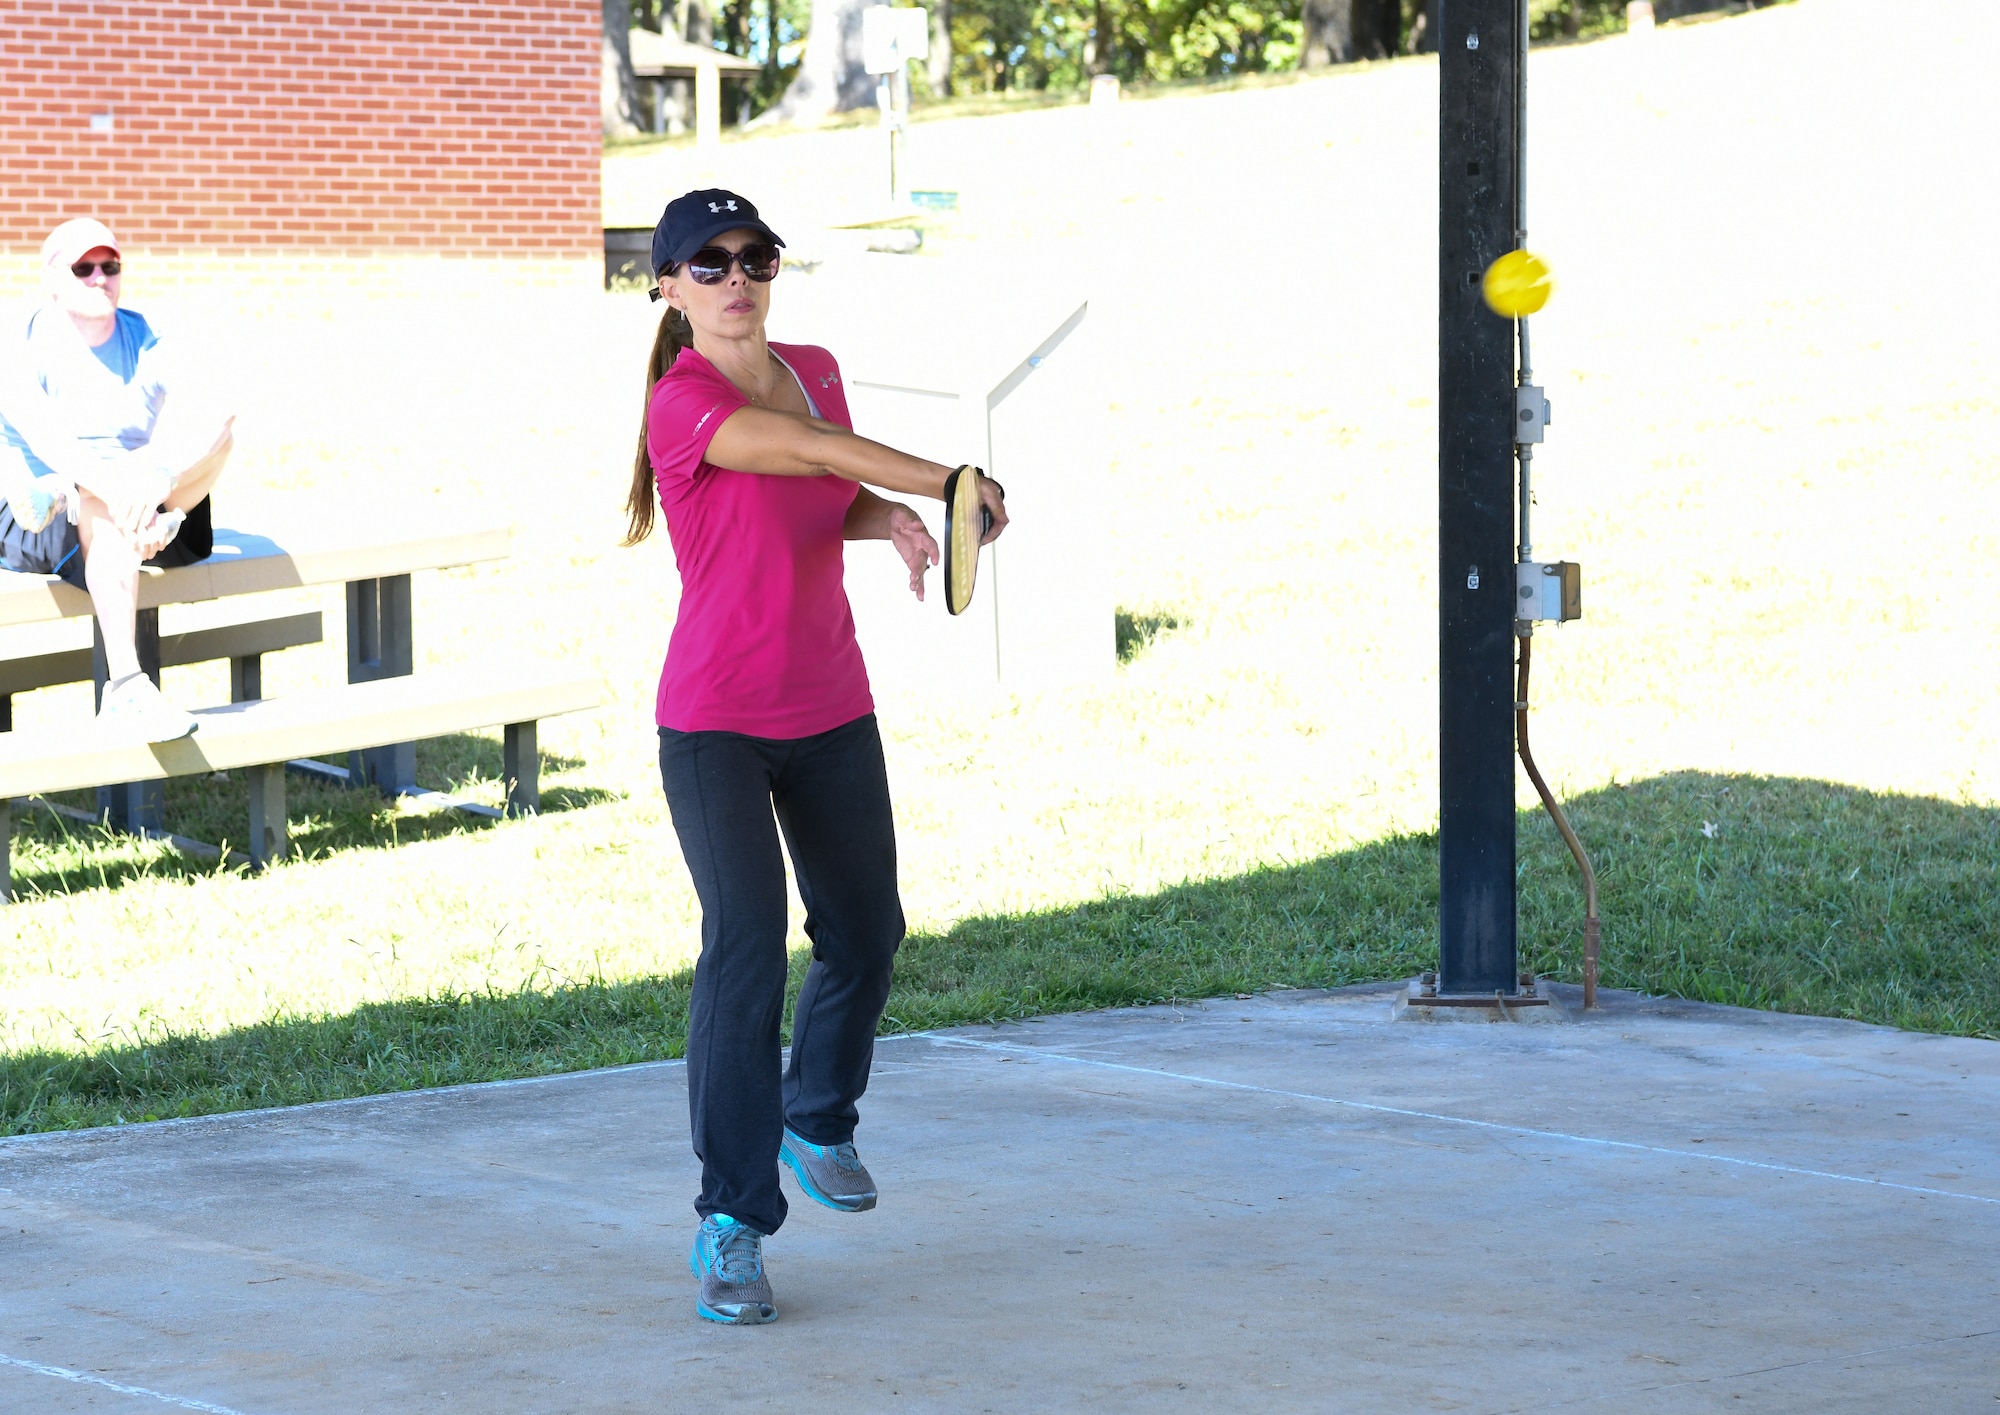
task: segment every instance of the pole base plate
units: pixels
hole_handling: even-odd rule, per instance
[[[1434,973],[1415,977],[1395,1001],[1394,1018],[1399,1021],[1503,1023],[1558,1023],[1572,1020],[1569,1009],[1550,993],[1537,987],[1537,979],[1525,978],[1515,994],[1456,994],[1439,992]]]

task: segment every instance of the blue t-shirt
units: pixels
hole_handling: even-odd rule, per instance
[[[85,456],[109,456],[143,447],[149,443],[168,389],[169,369],[156,334],[141,314],[119,309],[112,337],[93,349],[62,311],[46,306],[33,313],[26,332],[23,371],[49,399],[54,422]],[[37,477],[53,472],[21,430],[4,417],[9,409],[0,405],[0,431]]]
[[[124,384],[129,385],[136,375],[141,355],[157,346],[157,337],[144,317],[133,311],[120,309],[116,314],[116,324],[112,338],[91,350],[95,357]],[[34,326],[31,321],[31,339]]]

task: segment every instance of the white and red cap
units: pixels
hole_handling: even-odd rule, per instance
[[[74,264],[92,249],[108,248],[116,255],[120,254],[117,238],[107,225],[93,218],[76,218],[61,223],[44,241],[41,248],[42,261],[46,267],[66,267]]]

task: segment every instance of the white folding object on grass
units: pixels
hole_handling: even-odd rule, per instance
[[[1115,667],[1115,620],[1106,545],[1104,401],[1083,292],[1008,279],[974,261],[858,256],[788,283],[772,314],[776,338],[825,345],[839,361],[855,432],[944,465],[977,464],[1004,486],[1011,523],[999,540],[983,549],[974,602],[962,616],[947,615],[941,577],[933,571],[922,604],[911,595],[901,565],[885,546],[848,545],[846,585],[864,655],[876,681],[1034,688],[1101,679]],[[936,502],[917,502],[935,536],[943,533],[942,511]]]

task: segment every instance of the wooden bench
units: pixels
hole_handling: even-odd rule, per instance
[[[142,649],[142,661],[149,658],[159,669],[229,659],[231,667],[231,701],[245,701],[261,697],[261,659],[264,654],[323,642],[323,616],[317,611],[263,618],[254,618],[171,634],[160,634],[150,656]],[[13,731],[12,699],[15,694],[51,687],[104,679],[101,636],[93,645],[16,655],[0,649],[0,732]],[[157,613],[150,626],[157,635]]]
[[[250,786],[248,852],[253,869],[262,869],[286,854],[285,765],[290,760],[365,749],[495,725],[503,726],[507,815],[539,810],[537,722],[542,718],[595,707],[602,693],[598,680],[545,665],[516,663],[503,670],[447,670],[379,679],[277,699],[242,702],[196,711],[201,729],[192,737],[158,745],[109,739],[91,726],[0,735],[0,898],[11,899],[10,798],[229,770],[247,770]]]
[[[147,572],[140,585],[139,634],[142,666],[157,679],[163,667],[228,656],[232,664],[232,699],[261,699],[260,653],[318,640],[317,615],[281,617],[176,636],[159,634],[159,607],[322,584],[345,582],[348,674],[351,684],[411,674],[414,664],[411,572],[502,559],[509,553],[510,531],[496,526],[432,532],[404,524],[350,525],[330,516],[290,530],[261,535],[218,527],[214,554],[195,565]],[[55,577],[0,571],[0,628],[91,616],[89,596]],[[156,779],[101,782],[100,809],[115,827],[158,833],[162,798]],[[416,791],[413,740],[357,749],[347,768],[351,781],[372,783],[391,794]],[[22,686],[4,690],[5,727],[12,727],[11,693],[94,676],[49,677],[74,671],[82,661],[59,652],[31,655],[0,666],[0,683],[17,680]],[[307,618],[314,622],[314,638],[303,639]]]
[[[330,519],[267,535],[217,528],[213,555],[193,565],[148,572],[141,581],[140,610],[303,586],[334,583],[367,584],[406,577],[413,571],[504,559],[509,553],[510,532],[502,526],[438,532],[413,531],[406,526],[352,527]],[[30,575],[0,570],[0,626],[91,616],[89,596],[53,576]]]

